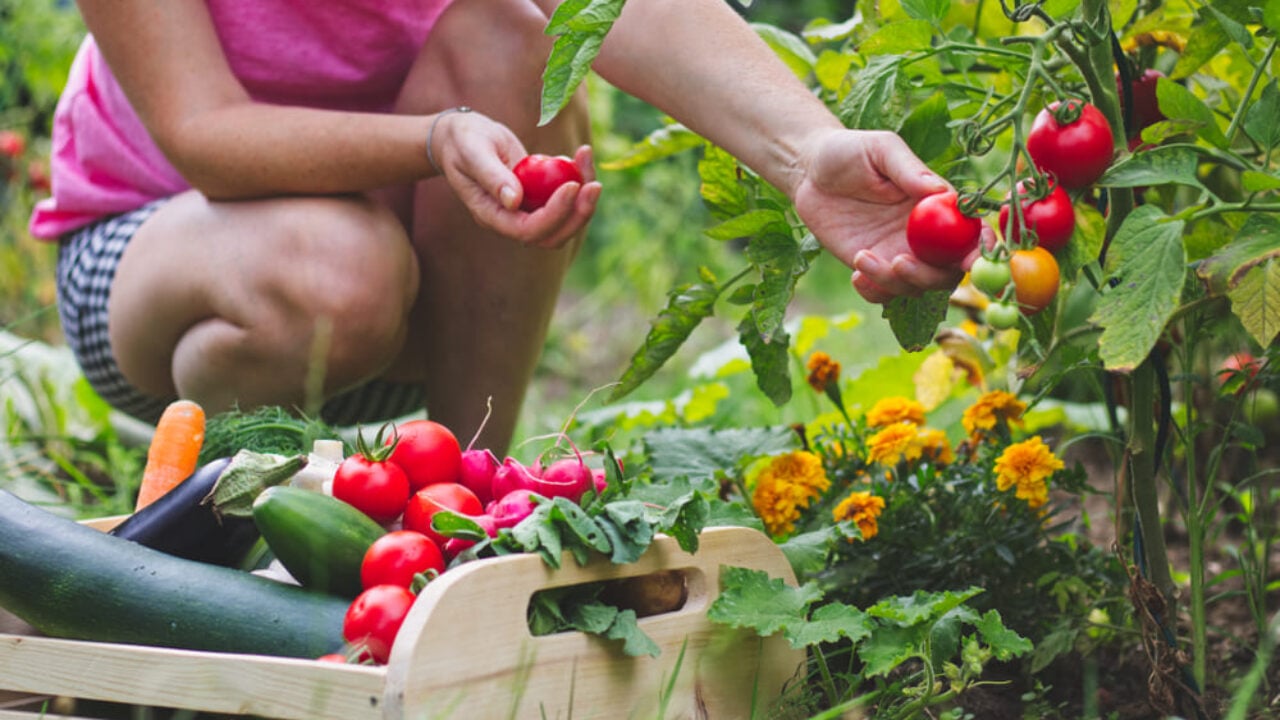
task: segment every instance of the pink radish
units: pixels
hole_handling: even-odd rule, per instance
[[[484,505],[488,505],[494,498],[493,491],[493,479],[500,466],[496,457],[489,449],[469,449],[462,453],[461,460],[460,483],[470,489]]]
[[[492,517],[495,527],[499,529],[513,527],[532,514],[537,505],[534,499],[534,493],[527,490],[518,489],[508,493],[491,506],[488,514]]]

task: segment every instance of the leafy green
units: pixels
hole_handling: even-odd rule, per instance
[[[242,450],[283,455],[308,454],[312,449],[315,441],[321,439],[340,439],[338,432],[319,420],[296,416],[280,406],[266,406],[250,411],[232,410],[210,416],[206,419],[205,436],[198,461],[201,465],[217,458],[233,456]]]

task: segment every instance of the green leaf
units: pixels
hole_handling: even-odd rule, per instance
[[[912,19],[887,24],[879,28],[859,46],[859,51],[867,56],[882,55],[898,55],[917,51],[930,46],[934,27],[926,20]]]
[[[430,524],[433,530],[443,536],[478,542],[488,537],[487,532],[476,521],[469,517],[447,509],[443,509],[431,516]]]
[[[839,23],[835,23],[823,18],[816,19],[802,30],[802,37],[810,43],[830,43],[842,41],[851,38],[862,26],[862,18],[857,15]]]
[[[549,21],[546,33],[557,37],[543,73],[540,125],[546,125],[563,109],[588,73],[602,45],[604,38],[619,15],[625,0],[569,0],[558,7]]]
[[[775,222],[764,233],[751,237],[745,252],[746,256],[759,270],[761,279],[757,286],[750,314],[756,329],[764,343],[774,343],[787,337],[783,325],[787,309],[793,297],[797,281],[809,268],[809,258],[784,224],[780,229]]]
[[[852,644],[856,644],[871,634],[874,625],[865,613],[855,607],[836,602],[832,602],[819,607],[806,622],[794,623],[785,629],[784,633],[792,648],[798,649],[822,643],[835,642],[844,637]]]
[[[1280,91],[1274,78],[1264,88],[1258,100],[1247,111],[1243,126],[1245,131],[1251,138],[1264,147],[1273,148],[1280,144]]]
[[[653,322],[651,328],[642,345],[633,356],[628,367],[609,396],[609,400],[616,400],[631,392],[664,365],[684,343],[701,321],[714,313],[714,305],[722,289],[713,283],[683,284],[670,292],[667,305]]]
[[[828,559],[836,543],[844,538],[833,525],[825,525],[820,529],[793,535],[779,546],[798,577],[814,575],[826,569]]]
[[[852,53],[844,53],[829,49],[821,51],[814,68],[815,76],[823,88],[833,91],[838,90],[843,84],[845,79],[854,65],[855,57]]]
[[[997,659],[1001,661],[1007,661],[1014,657],[1031,652],[1033,645],[1030,641],[1004,625],[1000,613],[993,609],[984,614],[975,625],[985,643],[990,646]]]
[[[734,474],[748,461],[757,457],[795,450],[800,446],[795,432],[786,426],[759,428],[736,428],[723,430],[664,428],[649,432],[642,439],[654,479],[663,482],[684,478],[692,482],[713,481],[723,474]]]
[[[639,628],[636,614],[634,610],[627,609],[618,612],[612,624],[604,636],[609,639],[624,640],[623,653],[631,657],[638,657],[643,656],[658,657],[661,653],[661,647]]]
[[[816,57],[803,39],[774,25],[754,22],[751,26],[756,32],[797,77],[803,80],[807,78],[813,70],[816,62]]]
[[[945,19],[950,10],[951,0],[902,0],[902,8],[910,17],[934,23],[938,23]]]
[[[953,658],[959,651],[963,625],[975,622],[978,617],[977,612],[966,606],[961,605],[952,609],[943,615],[934,623],[929,632],[931,660],[935,667],[942,667],[944,663]]]
[[[644,504],[636,500],[624,500],[605,504],[600,515],[595,519],[598,525],[608,538],[612,549],[611,561],[616,564],[623,564],[635,562],[651,544],[655,533]]]
[[[725,566],[721,570],[721,593],[708,609],[708,618],[713,622],[737,628],[748,628],[766,637],[790,627],[798,627],[806,622],[809,606],[820,599],[822,594],[815,584],[808,583],[800,587],[792,587],[780,578],[771,578],[765,571],[746,568]]]
[[[928,632],[928,626],[905,627],[890,625],[878,628],[858,646],[857,651],[859,657],[865,665],[864,672],[868,677],[884,676],[909,659],[916,656]]]
[[[697,551],[699,543],[699,534],[706,524],[709,514],[709,502],[705,493],[698,492],[690,492],[668,505],[660,515],[657,528],[675,538],[682,550],[692,554]]]
[[[1030,670],[1032,674],[1036,674],[1047,667],[1058,657],[1069,652],[1073,649],[1079,631],[1074,628],[1064,626],[1054,630],[1045,636],[1036,644],[1031,659]]]
[[[725,151],[713,145],[706,145],[703,158],[699,161],[698,170],[701,181],[700,194],[714,216],[722,219],[743,215],[747,210],[747,190],[739,179],[740,168],[736,159]]]
[[[1183,49],[1169,77],[1176,79],[1184,79],[1197,72],[1228,45],[1230,39],[1224,28],[1210,15],[1206,15],[1203,22],[1194,25]],[[1163,100],[1159,104],[1163,109]]]
[[[1214,114],[1207,104],[1185,87],[1177,82],[1157,82],[1157,99],[1160,110],[1171,120],[1185,120],[1194,124],[1198,136],[1220,148],[1226,148],[1229,144],[1224,134],[1218,125]]]
[[[622,157],[599,164],[602,170],[622,170],[638,167],[704,145],[705,140],[681,124],[668,124],[651,132],[642,140],[636,143]]]
[[[785,329],[779,327],[772,336],[767,338],[760,332],[754,306],[752,311],[747,313],[738,325],[739,339],[749,355],[757,386],[775,405],[782,406],[790,399],[792,392],[788,347],[790,338]]]
[[[1140,187],[1170,183],[1175,183],[1201,187],[1196,174],[1200,154],[1193,148],[1185,146],[1170,146],[1156,148],[1131,155],[1108,169],[1098,181],[1099,185],[1115,187]]]
[[[1250,269],[1276,257],[1280,252],[1280,219],[1260,214],[1252,214],[1229,242],[1198,266],[1197,273],[1212,293],[1222,295],[1237,287]]]
[[[726,220],[705,231],[706,236],[712,239],[724,241],[753,236],[763,233],[767,230],[784,234],[789,233],[789,226],[785,215],[781,211],[770,209],[756,209]]]
[[[612,548],[608,537],[590,515],[577,503],[563,497],[557,497],[552,502],[551,520],[559,530],[565,546],[572,551],[580,565],[585,565],[590,558],[590,549],[603,554],[609,554]]]
[[[918,351],[931,344],[939,325],[945,319],[951,292],[944,290],[927,291],[919,297],[901,296],[895,298],[885,305],[882,315],[889,321],[892,330],[901,347],[909,351]]]
[[[1236,21],[1229,17],[1212,4],[1205,8],[1220,25],[1225,33],[1233,42],[1247,50],[1253,48],[1253,37],[1245,25]]]
[[[950,148],[953,138],[952,131],[950,127],[951,115],[944,95],[939,92],[932,95],[922,103],[915,107],[902,123],[898,133],[921,160],[928,162],[940,156]]]
[[[962,591],[930,592],[919,590],[909,596],[896,596],[883,599],[867,609],[867,614],[905,628],[921,624],[930,624],[973,597],[983,592],[981,587],[972,587]]]
[[[1243,189],[1247,192],[1265,192],[1280,189],[1280,177],[1274,175],[1252,170],[1246,170],[1241,175],[1241,184]]]
[[[1171,220],[1157,207],[1145,205],[1136,209],[1125,219],[1112,242],[1106,262],[1107,283],[1113,286],[1101,295],[1090,321],[1104,329],[1099,341],[1101,358],[1106,369],[1127,372],[1145,359],[1163,331],[1169,318],[1177,307],[1185,278],[1187,260],[1181,237],[1184,222]]]
[[[1233,311],[1246,329],[1261,346],[1268,347],[1280,332],[1280,259],[1273,257],[1258,265],[1251,267],[1238,284],[1228,292]]]
[[[1262,19],[1265,26],[1274,33],[1280,34],[1280,0],[1266,0],[1263,8]]]
[[[847,127],[859,129],[879,129],[892,130],[900,124],[897,120],[901,113],[906,93],[905,82],[900,76],[902,56],[893,55],[878,55],[871,58],[866,66],[857,75],[849,92],[842,100],[839,109],[839,117]]]

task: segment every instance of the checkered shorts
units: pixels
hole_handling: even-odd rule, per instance
[[[174,397],[161,398],[147,395],[131,385],[123,376],[111,351],[108,329],[108,299],[115,272],[127,244],[141,226],[165,201],[159,200],[133,211],[103,219],[64,237],[60,244],[57,266],[58,307],[65,338],[90,385],[112,407],[146,422],[154,423]],[[425,397],[420,385],[375,380],[327,400],[321,411],[321,419],[334,426],[347,426],[393,419],[423,412]]]

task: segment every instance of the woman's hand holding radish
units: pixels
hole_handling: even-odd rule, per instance
[[[562,246],[583,229],[594,213],[602,186],[595,178],[590,146],[583,145],[577,149],[572,160],[585,180],[581,183],[568,182],[559,187],[543,207],[531,212],[521,210],[523,191],[519,180],[511,168],[528,153],[514,133],[505,126],[475,112],[451,113],[431,136],[432,155],[453,191],[470,212],[477,223],[523,244],[551,249]]]

